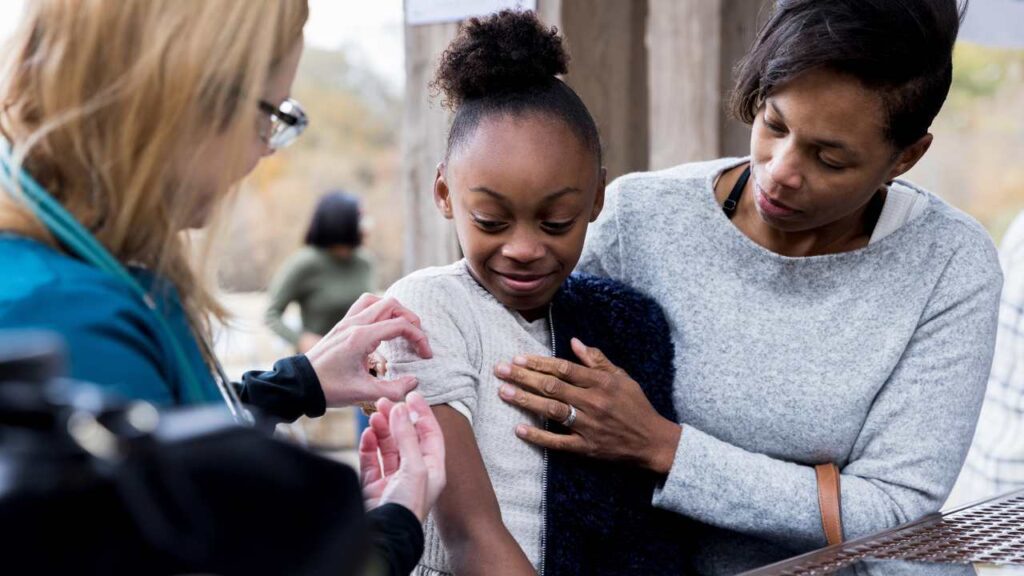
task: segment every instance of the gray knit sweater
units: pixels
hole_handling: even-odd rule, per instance
[[[517,354],[551,355],[551,337],[547,317],[529,322],[500,303],[471,277],[464,259],[452,265],[423,269],[399,280],[387,292],[419,315],[434,353],[431,359],[421,359],[405,341],[395,340],[383,344],[379,350],[388,360],[388,376],[415,375],[419,383],[418,389],[431,405],[450,404],[469,418],[506,527],[534,566],[539,566],[542,555],[544,458],[541,450],[518,439],[513,432],[516,425],[522,423],[544,426],[540,419],[501,400],[497,392],[501,382],[492,371],[498,362],[509,362]],[[446,552],[432,514],[425,524],[425,547],[423,557],[415,573],[419,576],[451,574]]]
[[[986,232],[974,221],[931,194],[902,181],[894,184],[928,197],[926,211],[891,234],[859,250],[840,254],[801,258],[783,257],[753,243],[727,219],[713,197],[713,181],[721,172],[745,160],[728,159],[621,177],[610,186],[604,212],[589,233],[580,270],[620,280],[654,297],[666,310],[676,348],[675,406],[684,429],[672,469],[653,503],[708,524],[695,546],[699,571],[708,574],[731,574],[824,545],[813,464],[832,461],[841,466],[843,521],[847,539],[874,532],[937,510],[953,485],[973,434],[992,357],[1001,277],[997,254]]]

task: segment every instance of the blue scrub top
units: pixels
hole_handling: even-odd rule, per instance
[[[159,327],[154,313],[126,286],[109,274],[34,240],[10,234],[0,234],[0,330],[19,329],[39,329],[55,331],[66,339],[70,377],[98,384],[123,397],[146,400],[158,405],[181,404],[182,379],[170,344]],[[158,307],[184,351],[190,368],[202,386],[204,401],[219,401],[219,393],[186,318],[177,291],[145,270],[130,269],[144,288],[159,287],[153,293]]]

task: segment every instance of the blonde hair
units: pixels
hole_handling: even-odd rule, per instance
[[[209,316],[224,318],[224,311],[190,264],[188,241],[181,232],[204,199],[187,191],[183,176],[203,161],[196,149],[217,137],[227,150],[247,150],[255,136],[259,97],[275,65],[299,42],[308,13],[306,0],[32,0],[6,52],[8,60],[0,81],[0,131],[12,144],[14,158],[122,263],[140,265],[169,280],[176,288],[198,337],[209,338]],[[22,203],[0,192],[0,228],[56,243]],[[224,166],[223,198],[231,188],[230,177],[243,171],[241,153],[237,166]]]

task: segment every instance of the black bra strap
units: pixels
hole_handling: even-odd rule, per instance
[[[731,219],[735,212],[751,172],[749,164],[741,174],[724,203],[722,207],[726,215]]]

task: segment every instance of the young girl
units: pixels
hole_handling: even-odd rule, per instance
[[[587,227],[602,210],[605,181],[598,131],[582,100],[555,75],[566,73],[567,57],[555,30],[545,29],[532,13],[505,11],[484,20],[472,19],[443,55],[435,83],[455,113],[445,157],[436,174],[434,199],[443,216],[454,221],[464,259],[452,265],[422,270],[396,283],[388,292],[419,315],[433,347],[433,359],[423,360],[398,341],[382,346],[391,377],[414,375],[435,412],[446,437],[448,486],[426,526],[427,544],[418,574],[567,574],[680,573],[684,555],[678,517],[650,506],[655,477],[636,468],[611,465],[565,454],[548,454],[517,439],[513,430],[518,423],[545,424],[500,400],[496,365],[520,354],[548,354],[578,361],[572,350],[585,350],[571,336],[604,350],[610,359],[644,384],[652,405],[667,418],[676,417],[670,401],[673,350],[662,313],[653,302],[618,283],[570,274],[580,256]],[[546,424],[554,431],[571,427],[578,415],[574,407],[552,402]]]

